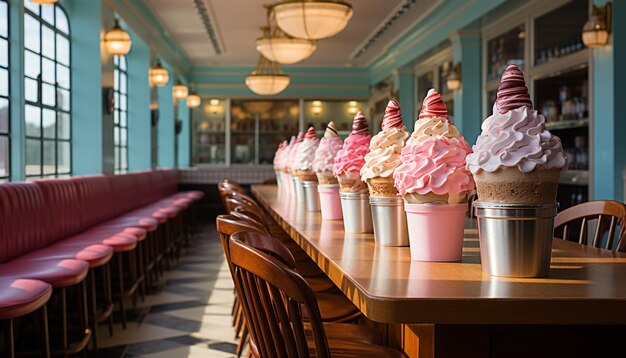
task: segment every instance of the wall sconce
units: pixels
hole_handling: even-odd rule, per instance
[[[187,98],[188,94],[188,87],[183,84],[179,81],[177,81],[177,83],[172,87],[173,95],[176,100],[183,100]]]
[[[201,102],[201,97],[195,93],[192,93],[187,96],[187,107],[190,108],[196,108],[200,106],[202,101]]]
[[[347,111],[349,115],[355,115],[358,111],[358,102],[356,101],[349,101]]]
[[[461,67],[461,63],[457,63],[453,68],[447,78],[446,83],[448,90],[455,91],[460,89],[461,87],[461,71],[462,71]]]
[[[585,45],[590,48],[598,48],[607,44],[609,39],[609,35],[611,31],[612,19],[612,3],[608,2],[604,6],[598,7],[594,5],[592,11],[591,16],[585,24],[582,31],[582,40]]]
[[[221,100],[213,98],[215,99],[210,99],[208,104],[204,106],[204,108],[205,112],[210,114],[215,115],[222,113],[223,109],[221,105],[220,106],[220,101]]]
[[[321,114],[322,110],[322,102],[318,100],[314,101],[313,101],[311,105],[311,111],[314,115],[318,115]]]
[[[119,24],[119,20],[115,18],[115,23],[113,27],[106,32],[104,36],[104,43],[106,47],[108,53],[115,56],[123,56],[129,53],[131,49],[132,45],[132,41],[129,33],[121,28]]]
[[[155,66],[151,67],[149,70],[149,80],[150,86],[163,87],[168,83],[169,79],[169,75],[168,70],[161,66],[161,62],[157,59]]]

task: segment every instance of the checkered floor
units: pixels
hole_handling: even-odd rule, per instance
[[[236,346],[230,315],[233,299],[233,285],[214,226],[204,227],[195,237],[177,269],[165,273],[157,294],[146,296],[145,302],[139,301],[136,308],[129,311],[128,316],[130,321],[126,330],[122,330],[120,322],[115,324],[114,336],[110,337],[106,325],[99,326],[99,358],[121,358],[138,357],[165,358],[234,357]]]

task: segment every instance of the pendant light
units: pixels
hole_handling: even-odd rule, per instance
[[[277,64],[260,55],[257,66],[245,79],[245,83],[251,91],[259,95],[275,95],[287,88],[290,82],[290,77],[282,72]]]
[[[163,68],[159,60],[157,59],[155,66],[151,67],[149,71],[149,80],[150,86],[163,87],[168,83],[169,79],[169,74],[167,69]]]
[[[121,28],[119,24],[119,20],[115,18],[115,23],[113,27],[105,33],[104,38],[104,42],[106,47],[109,54],[117,56],[123,56],[129,53],[131,49],[132,45],[132,41],[129,33]]]
[[[263,28],[263,36],[256,40],[256,50],[271,61],[277,62],[281,64],[294,64],[309,58],[316,48],[316,41],[312,40],[297,38],[288,35],[277,26],[271,7],[268,7],[268,19],[267,17],[268,26]]]
[[[312,40],[317,40],[331,37],[342,31],[347,25],[353,14],[352,6],[340,0],[286,0],[276,4],[273,8],[274,16],[279,27],[286,33],[294,37]]]
[[[608,1],[604,6],[600,7],[594,5],[592,9],[592,13],[589,19],[584,25],[582,32],[582,39],[584,44],[589,48],[599,48],[604,46],[608,43],[611,30],[612,20],[612,4]]]
[[[189,91],[188,92],[188,87],[183,84],[182,84],[179,79],[174,86],[172,88],[173,95],[175,100],[183,100],[187,98]]]
[[[31,2],[43,5],[50,5],[54,4],[59,0],[30,0]]]
[[[196,108],[200,106],[202,102],[202,100],[200,96],[194,91],[192,86],[192,91],[187,97],[187,101],[186,103],[188,108]]]

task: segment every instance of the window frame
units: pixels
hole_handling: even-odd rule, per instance
[[[114,56],[114,84],[113,91],[115,100],[114,103],[113,137],[114,157],[114,174],[120,174],[127,173],[129,169],[129,160],[128,145],[129,147],[128,124],[128,62],[126,56]],[[125,77],[124,88],[120,88],[122,75]],[[123,131],[126,139],[124,144],[121,142]],[[125,166],[122,165],[122,155],[124,154],[125,158]],[[121,105],[123,97],[125,101],[125,109]],[[122,113],[125,118],[125,122],[122,126]],[[123,153],[121,149],[125,149]],[[122,67],[122,60],[124,64]]]
[[[27,125],[26,118],[27,108],[31,107],[39,109],[39,135],[29,134],[27,129],[24,136],[26,162],[24,164],[24,174],[26,179],[49,178],[67,177],[72,175],[72,159],[73,155],[72,140],[72,109],[73,105],[72,86],[72,34],[69,16],[63,7],[57,4],[44,6],[52,9],[53,23],[49,22],[42,13],[43,5],[24,4],[24,26],[26,27],[26,15],[37,21],[39,41],[38,51],[28,48],[25,43],[23,51],[25,58],[29,53],[38,57],[39,73],[36,79],[27,75],[26,67],[23,75],[25,83],[24,90],[24,100],[25,126]],[[39,147],[39,169],[38,173],[29,172],[28,167],[36,167],[28,163],[28,142],[38,141]],[[44,47],[43,34],[45,27],[54,34],[54,59],[44,53]],[[54,126],[54,135],[51,137],[45,134],[44,125],[44,111],[50,111],[54,112],[55,121]],[[59,36],[67,40],[67,64],[59,61],[57,40]],[[54,64],[54,85],[43,79],[44,65],[44,59]],[[45,104],[42,97],[44,85],[52,86],[55,96],[54,105]],[[52,171],[46,164],[46,153],[45,146],[51,142],[54,143],[54,167]],[[27,99],[27,80],[35,81],[37,86],[37,101]],[[59,154],[61,145],[65,145],[67,154],[67,166],[68,170],[64,171],[59,170],[60,158]],[[62,115],[67,115],[67,138],[60,137],[59,125]],[[67,70],[67,87],[59,86],[59,67]],[[67,110],[59,106],[59,93],[66,92],[68,96]],[[58,27],[58,16],[59,12],[63,15],[67,28],[67,33]],[[37,6],[38,14],[29,8]]]
[[[7,119],[6,128],[6,132],[0,130],[0,137],[6,138],[6,146],[7,144],[6,156],[7,160],[5,164],[6,168],[6,171],[4,175],[0,174],[0,183],[5,182],[10,180],[11,176],[11,114],[11,70],[10,72],[11,65],[10,50],[11,42],[10,38],[11,33],[10,4],[8,0],[0,0],[0,2],[4,3],[6,7],[6,24],[7,28],[6,37],[0,35],[0,41],[6,42],[6,51],[7,60],[6,67],[0,65],[0,69],[7,71],[7,91],[6,96],[0,94],[0,99],[6,100]]]

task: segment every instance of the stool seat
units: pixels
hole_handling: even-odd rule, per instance
[[[159,223],[157,219],[147,215],[127,215],[125,214],[101,224],[100,224],[95,227],[110,227],[119,228],[119,227],[131,229],[142,229],[150,232],[155,231]]]
[[[75,259],[85,261],[89,263],[89,267],[93,268],[101,266],[109,262],[113,254],[113,248],[107,245],[99,244],[88,245],[78,244],[76,246],[62,245],[55,244],[42,249],[41,249],[20,257],[14,260],[23,262],[47,260],[52,259],[62,260],[65,259]]]
[[[22,262],[16,260],[0,265],[0,276],[11,278],[24,278],[43,281],[48,283],[54,287],[62,287],[71,286],[79,283],[84,280],[88,272],[89,265],[86,261],[71,259],[63,259],[59,260],[51,259],[46,260]]]
[[[56,245],[63,246],[73,246],[89,244],[100,244],[109,246],[113,248],[114,252],[121,252],[133,250],[136,246],[139,240],[133,235],[125,233],[121,233],[113,235],[97,235],[89,232],[85,232],[66,239]]]
[[[45,282],[39,280],[2,278],[0,281],[0,320],[14,318],[28,314],[36,310],[45,304],[50,298],[52,290],[52,286]]]

